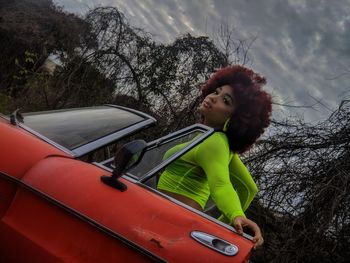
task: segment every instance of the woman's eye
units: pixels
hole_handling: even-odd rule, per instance
[[[230,105],[231,103],[231,102],[230,98],[224,97],[223,100],[225,104]]]

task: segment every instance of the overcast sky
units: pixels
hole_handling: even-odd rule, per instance
[[[350,99],[350,0],[196,0],[53,0],[68,11],[83,14],[90,8],[98,6],[114,6],[124,13],[131,25],[142,28],[153,35],[156,41],[168,43],[172,41],[177,37],[186,33],[190,33],[195,36],[208,35],[212,40],[222,24],[226,24],[235,29],[235,38],[250,40],[256,37],[250,49],[251,67],[256,71],[265,76],[268,82],[267,89],[273,96],[274,102],[292,105],[313,105],[318,102],[313,109],[305,108],[297,109],[293,108],[293,112],[311,122],[324,121],[343,99]],[[276,117],[283,113],[291,110],[291,108],[279,107],[274,107]]]

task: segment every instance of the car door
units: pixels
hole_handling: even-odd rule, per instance
[[[184,260],[187,255],[187,260],[194,262],[225,262],[226,260],[232,262],[243,262],[249,258],[249,254],[252,247],[251,237],[245,233],[243,237],[236,234],[233,228],[219,221],[209,213],[204,213],[192,208],[169,196],[161,192],[157,191],[156,186],[158,177],[165,168],[168,165],[210,136],[215,130],[203,125],[196,124],[148,143],[148,146],[141,161],[134,167],[125,174],[124,178],[133,182],[162,198],[154,201],[157,212],[148,212],[155,217],[154,224],[156,225],[149,226],[158,238],[154,237],[155,242],[161,246],[167,244],[167,240],[182,239],[183,245],[181,249],[174,246],[172,256],[164,259],[171,260]],[[169,149],[178,144],[186,144],[186,146],[181,150],[166,158],[163,157]],[[162,225],[166,225],[170,228],[178,227],[178,233],[171,233],[167,236],[163,231]],[[113,158],[101,163],[113,169]],[[186,253],[183,251],[185,246],[187,248]],[[159,216],[159,210],[163,211]],[[176,223],[172,223],[175,219]],[[180,256],[182,252],[183,257]]]

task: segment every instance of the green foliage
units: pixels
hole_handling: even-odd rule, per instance
[[[12,108],[11,102],[12,102],[10,98],[7,95],[0,93],[0,112],[4,114],[6,114],[10,113],[10,112]]]
[[[28,51],[25,51],[24,54],[24,59],[20,61],[24,61],[23,64],[22,64],[17,57],[15,60],[15,64],[17,67],[17,72],[14,76],[13,74],[13,79],[18,80],[24,80],[28,78],[30,74],[33,74],[33,69],[34,71],[35,64],[37,61],[37,55]]]
[[[15,0],[0,4],[0,37],[1,41],[0,48],[1,57],[0,70],[0,92],[7,94],[14,91],[16,93],[10,95],[15,98],[23,94],[16,94],[18,89],[12,86],[25,85],[26,79],[28,67],[33,71],[37,71],[44,63],[48,56],[52,53],[60,53],[73,54],[76,48],[80,46],[88,31],[88,25],[81,19],[71,14],[67,14],[53,4],[51,0]],[[25,66],[20,73],[18,71],[18,65]]]
[[[37,60],[37,57],[35,53],[32,53],[28,51],[25,51],[25,62],[28,64],[34,65],[36,60]],[[16,63],[18,63],[18,60],[16,60]]]

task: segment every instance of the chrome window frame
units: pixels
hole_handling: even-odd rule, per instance
[[[112,107],[132,113],[140,116],[145,119],[113,133],[109,134],[83,145],[73,149],[69,149],[55,142],[49,138],[34,130],[22,123],[17,121],[16,124],[20,127],[44,141],[75,158],[78,158],[114,142],[123,138],[127,136],[135,133],[140,130],[148,128],[156,123],[156,119],[149,115],[145,113],[136,110],[121,106],[109,104],[105,104],[104,106]],[[10,117],[3,115],[0,116],[10,121]],[[71,109],[66,109],[67,112]]]

